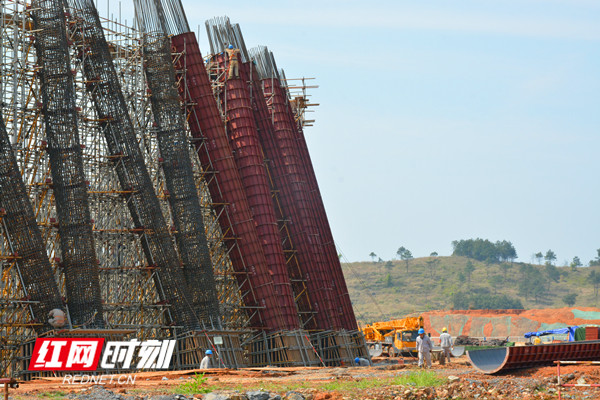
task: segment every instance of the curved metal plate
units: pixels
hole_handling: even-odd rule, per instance
[[[463,346],[455,346],[451,349],[451,353],[453,357],[459,357],[465,354],[465,347]]]
[[[375,343],[377,344],[370,344],[369,347],[369,355],[372,357],[378,357],[382,354],[383,350],[382,345],[379,343]]]
[[[467,355],[472,365],[481,372],[488,374],[492,374],[500,371],[514,369],[534,367],[534,366],[551,364],[555,361],[583,361],[600,360],[600,341],[587,341],[583,342],[562,343],[541,345],[506,347],[502,348],[467,351]]]

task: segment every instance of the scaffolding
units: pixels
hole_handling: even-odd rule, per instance
[[[55,281],[55,294],[36,295],[34,286],[27,284],[19,269],[23,254],[12,250],[7,222],[9,208],[0,211],[2,238],[0,251],[0,374],[24,375],[28,353],[22,346],[35,338],[38,331],[51,329],[46,322],[48,310],[64,306],[60,296],[66,298],[65,277],[59,246],[59,220],[55,212],[54,187],[51,177],[43,119],[38,65],[34,45],[32,10],[24,2],[0,0],[1,19],[0,24],[0,88],[1,106],[7,133],[25,184],[23,192],[29,196],[33,218],[37,219],[40,240],[39,263],[46,263],[48,273]],[[115,164],[121,157],[110,152],[106,145],[91,94],[86,88],[89,84],[83,73],[82,47],[77,45],[82,31],[73,11],[67,13],[67,37],[75,88],[75,102],[93,233],[106,326],[110,330],[132,330],[138,339],[182,337],[186,336],[171,325],[167,314],[172,306],[161,300],[154,276],[158,267],[146,260],[141,241],[144,230],[132,223],[127,200],[133,192],[120,186]],[[169,194],[161,168],[161,159],[143,67],[142,34],[126,22],[101,18],[110,53],[139,145],[162,211],[166,217],[170,236],[177,233],[169,212]],[[197,153],[188,147],[216,283],[221,327],[229,331],[241,331],[249,323],[241,301],[238,286],[207,184]],[[16,186],[11,185],[11,194],[16,195]],[[244,359],[232,365],[244,366]],[[33,233],[22,237],[36,238]],[[2,196],[6,201],[15,198]],[[39,301],[47,300],[48,306]]]
[[[216,110],[210,123],[226,132],[228,108],[216,102],[213,91],[227,89],[219,79],[210,80],[200,98],[191,83],[196,62],[204,67],[204,60],[197,50],[195,35],[187,30],[174,38],[173,61],[179,68],[175,76],[184,107],[186,145],[178,146],[176,156],[167,155],[161,141],[168,136],[165,115],[177,114],[175,101],[159,110],[153,102],[163,91],[169,97],[164,81],[153,87],[151,65],[143,59],[155,49],[168,59],[165,44],[152,48],[155,43],[125,21],[99,17],[90,0],[72,0],[63,14],[66,39],[49,41],[69,53],[67,67],[45,79],[62,79],[61,88],[74,87],[68,123],[59,126],[60,147],[49,135],[43,119],[52,116],[52,101],[45,100],[41,84],[44,71],[36,53],[36,30],[33,17],[39,8],[29,6],[22,0],[0,0],[0,120],[5,124],[0,139],[0,321],[0,373],[29,378],[33,374],[26,370],[35,337],[88,337],[178,339],[173,368],[194,368],[206,348],[215,348],[226,367],[252,365],[315,365],[315,351],[327,352],[330,345],[337,348],[331,362],[340,364],[340,339],[316,328],[316,310],[308,295],[308,277],[300,267],[299,247],[290,228],[293,222],[283,209],[272,171],[266,167],[286,263],[300,322],[299,328],[283,321],[291,316],[281,311],[260,241],[251,238],[254,222],[249,211],[236,215],[246,196],[247,187],[232,185],[220,163],[224,158],[237,171],[231,150],[216,154],[208,137],[196,131],[207,103]],[[61,147],[68,155],[68,177],[77,189],[77,227],[91,226],[93,248],[86,250],[90,271],[97,269],[101,304],[82,307],[88,314],[68,321],[64,332],[53,331],[47,320],[48,311],[61,308],[74,314],[75,296],[71,287],[69,262],[63,248],[73,248],[77,244],[64,245],[62,209],[74,199],[66,191],[71,190],[54,176],[61,169],[51,164],[51,153]],[[206,319],[204,299],[183,296],[197,284],[181,267],[186,267],[186,251],[176,247],[185,231],[173,210],[176,190],[170,185],[179,171],[166,171],[167,160],[181,158],[187,153],[191,162],[183,174],[192,177],[195,187],[186,186],[186,196],[197,195],[195,232],[204,231],[218,301]],[[174,1],[165,14],[168,30],[188,28],[180,2]],[[257,98],[256,80],[242,88]],[[172,146],[182,140],[181,130],[169,138]],[[320,343],[302,330],[320,331]],[[252,243],[256,256],[247,257],[247,243]],[[60,95],[69,100],[70,94],[46,92],[46,97]],[[103,329],[83,329],[103,322]],[[257,129],[265,129],[254,114]],[[88,206],[79,206],[87,193]],[[251,241],[242,242],[244,229]],[[208,264],[205,246],[203,258],[202,265]],[[214,73],[223,74],[225,69],[217,67]],[[25,242],[14,241],[15,237],[28,238]]]

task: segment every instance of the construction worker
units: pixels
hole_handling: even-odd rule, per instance
[[[228,79],[237,78],[239,77],[239,56],[240,50],[235,48],[230,44],[226,50],[229,57],[229,68]]]
[[[359,366],[370,366],[371,364],[369,360],[364,358],[356,357],[354,360],[356,365]]]
[[[211,359],[213,354],[212,350],[209,349],[205,351],[205,356],[202,360],[200,365],[200,369],[207,369],[212,368],[212,361]]]
[[[447,333],[447,328],[443,326],[442,333],[440,336],[440,345],[442,348],[442,356],[446,359],[449,364],[450,362],[451,352],[451,348],[453,348],[453,343],[451,335]]]
[[[418,336],[416,340],[416,348],[418,352],[418,366],[423,368],[424,364],[424,360],[427,364],[427,368],[431,368],[432,364],[431,359],[431,350],[433,346],[431,341],[428,335],[425,335],[425,332],[423,328],[418,329]]]

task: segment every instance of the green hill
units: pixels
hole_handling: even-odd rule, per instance
[[[598,305],[598,287],[600,283],[600,266],[578,268],[535,265],[524,263],[500,263],[488,264],[464,257],[452,256],[448,257],[427,257],[410,260],[407,273],[406,262],[398,260],[379,262],[358,262],[341,264],[357,318],[362,323],[401,317],[411,313],[418,313],[430,310],[482,308],[513,308],[519,301],[524,309],[544,308],[557,308],[566,306],[565,296],[576,294],[575,306],[588,306],[593,307]],[[590,276],[591,271],[599,277]]]

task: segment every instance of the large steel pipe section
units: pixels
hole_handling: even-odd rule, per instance
[[[467,351],[468,358],[471,363],[477,370],[486,374],[492,374],[509,370],[533,367],[553,364],[554,361],[587,361],[600,360],[600,341],[592,342],[576,342],[538,345],[505,347],[503,348]]]
[[[194,103],[194,112],[189,122],[192,135],[196,139],[196,145],[201,162],[206,170],[215,172],[214,177],[207,178],[213,203],[226,207],[228,212],[218,212],[221,229],[226,233],[228,249],[237,246],[239,251],[233,250],[230,255],[245,305],[254,311],[251,315],[251,322],[254,327],[270,331],[280,330],[284,325],[275,291],[273,280],[269,274],[263,250],[259,241],[246,196],[233,156],[228,139],[204,64],[194,32],[187,32],[171,37],[172,45],[177,53],[183,53],[176,67],[186,71],[185,85],[180,85],[181,96],[185,98],[189,97]]]
[[[86,182],[83,165],[83,154],[77,126],[77,113],[75,107],[75,89],[71,70],[63,6],[61,1],[53,0],[35,0],[32,4],[32,17],[35,29],[35,44],[39,68],[38,74],[40,81],[43,106],[42,110],[53,183],[53,191],[59,224],[60,248],[64,270],[67,302],[72,324],[77,327],[104,327],[102,301],[100,291],[99,272],[93,237]]]
[[[56,309],[62,309],[62,300],[46,251],[44,243],[17,162],[4,122],[3,116],[0,111],[0,208],[2,213],[0,219],[19,271],[23,294],[31,301],[29,305],[34,321],[40,323],[33,327],[39,334],[53,328],[45,322],[51,310]]]
[[[274,168],[274,174],[281,188],[290,189],[282,192],[281,201],[288,205],[289,210],[294,218],[291,225],[295,225],[295,232],[299,234],[295,238],[299,246],[310,249],[311,263],[306,272],[307,283],[312,288],[311,295],[319,321],[319,326],[329,326],[323,329],[338,330],[342,327],[339,314],[333,298],[331,283],[333,279],[327,268],[326,260],[319,242],[317,221],[310,203],[309,193],[296,143],[293,126],[288,116],[285,91],[281,86],[278,79],[266,78],[262,80],[264,95],[272,110],[272,114],[274,141],[277,150],[271,151],[267,146],[267,150],[274,159],[278,159],[279,167]]]
[[[247,76],[240,70],[241,77],[225,80],[225,98],[228,132],[231,145],[236,163],[257,230],[259,240],[262,244],[268,268],[274,282],[275,294],[278,298],[285,323],[285,329],[294,330],[299,328],[298,314],[286,267],[286,262],[279,233],[268,179],[263,162],[262,150],[259,142],[256,124],[255,124]]]

